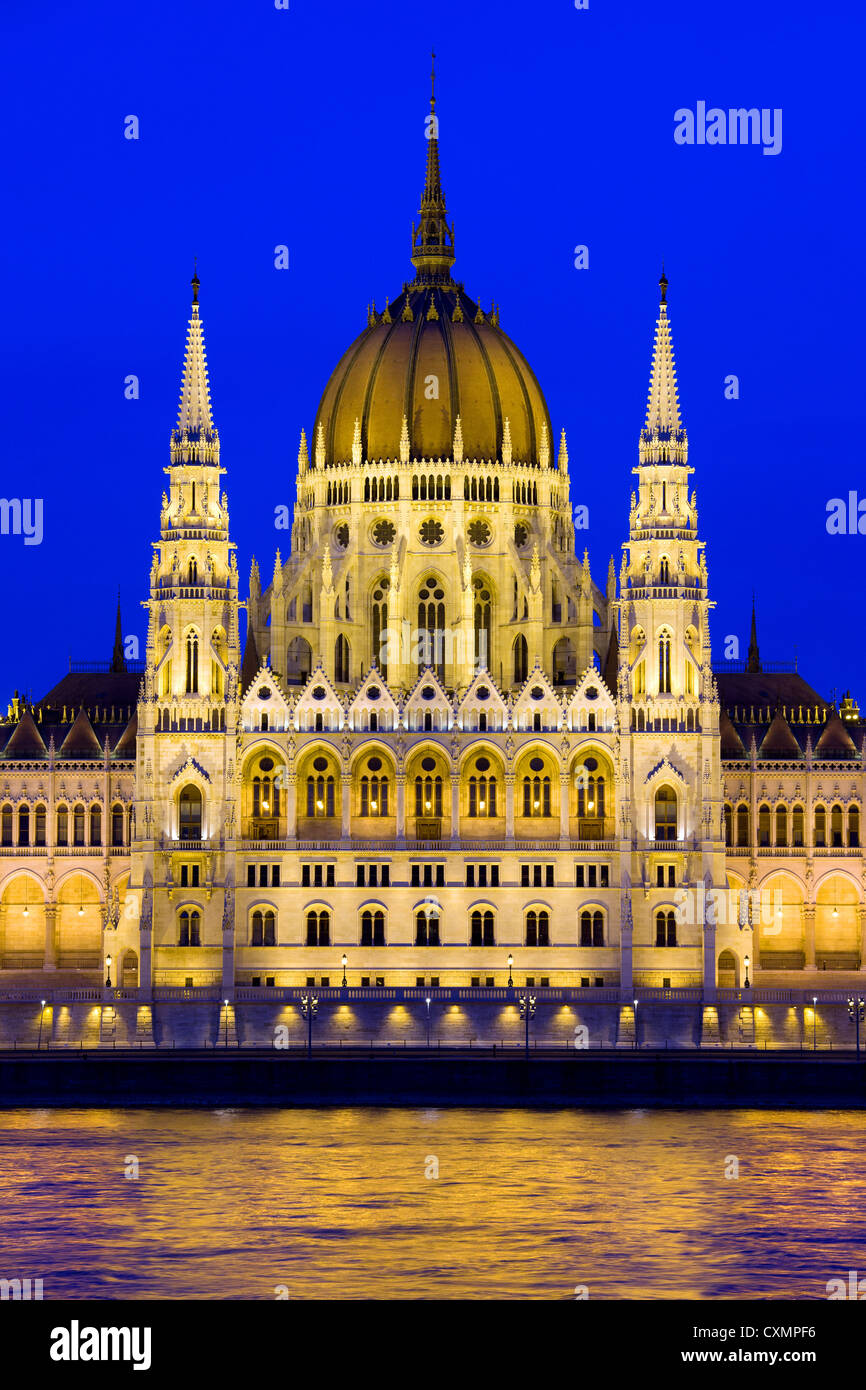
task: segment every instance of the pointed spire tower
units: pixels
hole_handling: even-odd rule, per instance
[[[746,670],[750,673],[758,673],[762,671],[756,628],[756,618],[755,597],[753,593],[750,640]]]
[[[219,436],[213,424],[202,322],[200,318],[198,295],[200,283],[196,270],[191,282],[193,294],[187,337],[177,425],[171,436],[171,463],[196,463],[219,464]]]
[[[702,542],[698,539],[695,493],[689,494],[688,444],[680,410],[667,301],[668,281],[663,269],[659,282],[660,300],[652,358],[646,419],[639,441],[638,489],[630,517],[629,541],[625,544],[618,605],[631,651],[631,695],[658,699],[710,697],[711,680],[707,574]]]
[[[427,143],[427,159],[425,184],[419,211],[420,222],[412,229],[412,262],[416,269],[416,285],[448,285],[452,284],[450,270],[455,258],[453,228],[448,222],[444,195],[441,187],[435,90],[435,52],[432,56],[430,111],[425,124]]]
[[[110,671],[118,673],[126,672],[126,663],[125,659],[122,629],[120,594],[118,590],[114,646]]]

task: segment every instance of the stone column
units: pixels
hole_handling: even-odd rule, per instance
[[[454,844],[459,843],[460,831],[460,821],[459,817],[460,801],[460,781],[459,774],[452,773],[451,778],[451,839]]]
[[[634,988],[633,977],[633,924],[630,903],[621,915],[620,934],[620,990],[622,999],[632,1001]]]
[[[57,969],[56,935],[56,925],[57,907],[56,903],[47,903],[44,908],[45,916],[45,932],[43,969],[52,971]]]
[[[398,774],[396,778],[397,797],[396,802],[396,836],[398,843],[405,841],[405,790],[406,778],[404,774]]]
[[[803,908],[803,914],[804,930],[803,934],[804,942],[804,969],[814,969],[816,964],[815,947],[815,926],[816,908],[814,904],[806,904]]]
[[[510,840],[514,840],[514,793],[515,775],[508,772],[505,776],[506,806],[506,838]]]
[[[350,774],[342,774],[341,779],[341,809],[342,813],[341,832],[343,839],[349,839],[351,834],[351,801],[352,779]]]
[[[703,927],[703,993],[704,1003],[713,1002],[716,996],[716,927],[714,923],[705,921]]]
[[[139,1000],[146,1001],[152,999],[153,982],[152,959],[152,924],[142,919],[139,925]]]
[[[286,779],[286,833],[288,839],[295,839],[297,834],[297,776],[293,773],[289,773]]]
[[[569,832],[569,794],[570,780],[567,772],[561,772],[560,777],[560,838],[565,844],[568,848]]]
[[[866,906],[858,905],[857,909],[859,929],[858,931],[860,954],[860,972],[866,971]]]

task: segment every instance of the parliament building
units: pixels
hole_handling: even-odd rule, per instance
[[[482,309],[453,277],[454,238],[442,190],[435,108],[429,123],[423,196],[411,246],[412,280],[378,308],[338,361],[298,452],[297,499],[271,570],[253,562],[245,598],[230,529],[229,498],[207,369],[197,276],[194,280],[178,414],[160,506],[153,478],[154,556],[140,583],[148,619],[144,662],[126,662],[119,619],[113,659],[100,668],[74,666],[37,702],[15,698],[0,728],[0,982],[4,988],[111,984],[147,1000],[156,987],[216,988],[228,1000],[237,987],[518,986],[701,989],[853,983],[864,966],[864,725],[852,699],[831,703],[794,671],[763,670],[753,621],[748,660],[714,664],[711,652],[712,591],[677,384],[665,276],[661,280],[645,418],[632,461],[621,460],[622,556],[595,578],[575,527],[565,431],[554,432],[540,384],[494,308]]]

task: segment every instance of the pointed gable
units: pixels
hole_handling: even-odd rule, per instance
[[[386,730],[395,728],[399,720],[399,708],[381,674],[374,663],[358,690],[348,705],[347,711],[352,728],[356,730]]]
[[[138,725],[137,710],[134,710],[131,717],[114,748],[115,757],[134,759],[136,747],[136,740]]]
[[[453,709],[452,703],[436,671],[430,667],[425,667],[421,671],[403,704],[404,723],[410,730],[423,731],[429,714],[433,730],[446,731],[450,726]]]
[[[746,756],[746,749],[728,715],[723,710],[720,715],[719,727],[722,758],[740,758]]]
[[[82,707],[77,715],[59,750],[60,756],[68,758],[102,758],[103,751],[86,711]]]
[[[568,727],[576,731],[613,731],[615,724],[615,704],[612,694],[595,666],[591,665],[584,672],[566,706]]]
[[[290,704],[277,675],[264,659],[250,682],[242,701],[242,721],[245,731],[285,731],[290,725]]]
[[[514,701],[514,726],[519,730],[524,731],[532,729],[535,715],[540,713],[542,726],[548,729],[557,729],[562,725],[563,711],[561,701],[549,678],[537,662]]]
[[[478,730],[501,731],[506,728],[508,717],[508,703],[505,697],[487,671],[482,671],[475,676],[466,693],[460,702],[458,714],[460,726],[467,730]]]
[[[761,744],[758,753],[758,757],[778,757],[801,758],[801,749],[794,736],[787,721],[781,713],[777,712],[773,719]]]
[[[827,757],[836,754],[848,755],[857,751],[856,746],[844,726],[838,714],[834,712],[828,720],[816,744],[816,752],[820,755]]]
[[[319,662],[311,673],[303,690],[297,697],[294,707],[294,727],[300,731],[314,731],[320,716],[323,730],[336,731],[343,727],[345,715],[344,703]]]
[[[4,752],[7,758],[20,759],[43,758],[47,753],[47,748],[29,711],[25,711],[6,745]]]

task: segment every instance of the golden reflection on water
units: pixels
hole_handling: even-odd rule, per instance
[[[577,1285],[588,1285],[590,1298],[824,1298],[827,1280],[855,1268],[866,1274],[866,1115],[861,1112],[428,1110],[347,1108],[320,1110],[19,1110],[0,1113],[0,1277],[43,1277],[45,1298],[273,1299],[282,1285],[290,1298],[572,1298]],[[739,1179],[724,1177],[732,1155],[739,1160]],[[132,1157],[138,1159],[139,1179],[123,1177]]]

